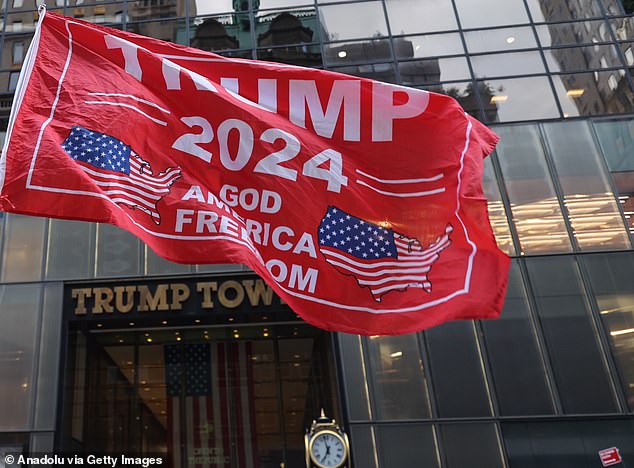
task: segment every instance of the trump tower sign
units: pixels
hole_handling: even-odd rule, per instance
[[[315,69],[223,57],[41,11],[38,27],[20,77],[1,161],[0,209],[8,212],[110,223],[134,233],[165,259],[186,263],[244,263],[254,270],[307,322],[326,329],[365,334],[396,334],[416,331],[448,320],[498,317],[504,299],[509,260],[495,245],[481,185],[483,158],[492,151],[498,138],[446,96]]]

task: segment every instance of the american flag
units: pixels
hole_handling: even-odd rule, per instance
[[[411,287],[421,288],[427,292],[431,292],[432,285],[427,277],[432,265],[439,257],[439,253],[451,244],[449,236],[453,228],[448,224],[444,234],[426,248],[422,247],[419,241],[396,232],[390,229],[357,218],[336,207],[330,206],[320,224],[318,233],[319,247],[327,262],[346,274],[354,276],[360,286],[369,288],[375,300],[380,301],[382,295],[394,290],[401,290]]]
[[[170,192],[169,188],[181,175],[181,169],[177,167],[172,167],[154,176],[148,162],[144,160],[127,145],[114,137],[78,126],[74,126],[61,146],[71,158],[78,162],[80,167],[94,182],[99,188],[101,193],[106,194],[113,202],[142,210],[149,215],[156,224],[160,224],[160,216],[156,204]]]
[[[176,344],[164,346],[167,395],[167,439],[169,467],[174,468],[209,468],[219,466],[235,466],[241,468],[257,468],[259,464],[256,436],[251,342],[227,343]]]

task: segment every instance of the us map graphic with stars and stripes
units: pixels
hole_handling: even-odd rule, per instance
[[[171,167],[155,175],[152,171],[150,164],[133,151],[129,146],[114,137],[78,126],[74,126],[66,139],[62,144],[62,149],[79,164],[81,168],[93,181],[96,185],[95,189],[107,195],[113,202],[134,209],[138,209],[148,214],[156,225],[160,224],[160,214],[157,206],[158,202],[170,193],[170,187],[181,175],[181,167]]]

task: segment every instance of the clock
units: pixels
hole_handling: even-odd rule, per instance
[[[307,468],[336,468],[349,467],[349,444],[347,436],[336,423],[335,420],[326,417],[323,410],[319,419],[313,422],[305,437],[306,459],[306,464]]]

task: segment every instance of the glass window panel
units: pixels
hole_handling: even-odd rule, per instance
[[[30,11],[28,12],[16,13],[12,14],[10,13],[6,15],[5,22],[5,33],[31,33],[35,31],[38,16],[37,12]]]
[[[216,0],[212,1],[206,0],[194,0],[193,6],[190,1],[190,8],[189,12],[190,16],[211,14],[218,13],[230,12],[234,10],[233,6],[235,2],[232,0]]]
[[[553,80],[556,92],[564,112],[564,117],[585,116],[608,114],[614,114],[630,112],[634,105],[634,95],[625,76],[625,70],[603,71],[605,72],[582,73],[563,75],[553,75]]]
[[[270,46],[268,47],[290,44],[306,44],[319,41],[321,28],[317,17],[315,8],[308,8],[300,10],[288,10],[260,12],[255,18],[257,45],[261,47]]]
[[[618,254],[583,256],[583,261],[587,269],[599,310],[619,373],[624,394],[626,395],[630,411],[634,411],[634,285],[630,279],[634,276],[634,254]]]
[[[188,45],[188,40],[186,32],[186,21],[168,20],[162,21],[153,21],[138,23],[127,23],[127,31],[146,36],[182,45]]]
[[[587,421],[517,422],[502,423],[502,430],[507,454],[511,467],[530,468],[572,468],[602,466],[597,451],[614,446],[618,447],[624,462],[634,459],[634,446],[631,442],[634,438],[634,422],[630,420],[593,420]]]
[[[537,127],[532,125],[511,126],[494,127],[501,138],[496,149],[505,187],[509,198],[513,219],[518,235],[522,253],[561,252],[571,251],[571,244],[549,172]]]
[[[456,5],[462,28],[473,28],[528,23],[529,19],[524,4],[523,0],[507,0],[503,1],[493,0],[482,0],[475,2],[472,0],[455,0]]]
[[[443,450],[446,458],[446,468],[462,468],[466,467],[473,468],[504,468],[499,440],[494,424],[476,423],[470,424],[440,424]]]
[[[57,396],[59,369],[59,362],[61,351],[61,338],[62,314],[60,313],[63,309],[63,287],[61,283],[50,283],[45,286],[42,313],[42,319],[39,354],[35,424],[35,430],[54,430],[56,422],[56,412],[58,404]]]
[[[483,366],[474,333],[473,321],[458,321],[444,324],[426,331],[425,335],[427,339],[431,370],[431,381],[435,391],[438,417],[468,417],[491,416],[491,409],[483,371]]]
[[[191,272],[192,267],[189,265],[176,263],[165,259],[156,254],[152,249],[145,245],[146,274],[150,275],[163,274],[174,274]]]
[[[484,168],[482,184],[484,193],[488,202],[488,209],[489,219],[499,248],[509,255],[513,255],[516,253],[510,231],[509,222],[509,218],[502,200],[499,186],[494,173],[491,157],[484,159]]]
[[[252,40],[250,30],[250,26],[244,30],[240,22],[246,17],[230,14],[220,16],[204,17],[194,18],[190,25],[190,46],[207,51],[212,51],[245,48],[252,46]]]
[[[616,404],[595,329],[593,325],[587,300],[579,276],[577,265],[573,257],[527,258],[527,266],[548,351],[564,412],[570,414],[618,412]]]
[[[536,120],[552,118],[556,118],[560,116],[548,77],[537,77],[510,79],[494,79],[480,82],[480,95],[484,104],[489,103],[492,108],[488,115],[488,122],[498,122]]]
[[[261,60],[290,64],[307,67],[322,68],[322,61],[321,48],[319,44],[306,44],[299,46],[276,47],[257,50],[257,58]]]
[[[634,67],[634,43],[628,42],[619,44],[624,57],[626,66],[629,67]]]
[[[48,255],[46,269],[46,279],[87,278],[92,277],[94,270],[95,225],[87,222],[50,219],[49,225],[48,248]]]
[[[457,25],[453,8],[450,0],[385,0],[389,22],[392,34],[396,35],[401,34],[453,30],[457,29]]]
[[[583,71],[591,69],[596,69],[616,67],[622,67],[623,63],[617,54],[617,50],[614,45],[597,45],[589,47],[569,47],[546,50],[544,51],[549,71],[554,72],[566,72]]]
[[[325,44],[324,47],[324,55],[325,63],[329,65],[344,65],[357,62],[365,62],[381,60],[392,60],[392,52],[389,39],[377,39],[365,41]]]
[[[554,46],[560,46],[601,42],[600,31],[601,25],[605,25],[602,19],[597,21],[592,21],[568,23],[559,23],[535,26],[541,45],[545,47]]]
[[[259,10],[262,10],[270,8],[295,7],[299,6],[304,4],[312,6],[314,1],[310,0],[251,0],[252,4],[259,5]]]
[[[465,57],[457,57],[455,58],[442,58],[403,62],[398,63],[399,69],[401,76],[402,84],[407,85],[418,85],[436,83],[444,81],[448,81],[461,80],[470,78],[470,71]]]
[[[634,120],[629,120],[596,122],[594,126],[612,177],[613,183],[619,195],[619,202],[621,203],[630,232],[634,232],[634,160],[631,156],[634,152]]]
[[[215,273],[226,272],[243,271],[247,271],[247,269],[244,265],[238,264],[202,264],[200,265],[196,265],[196,272],[206,272]]]
[[[399,425],[379,426],[375,429],[381,449],[379,453],[381,468],[423,467],[427,468],[440,467],[440,461],[438,457],[438,450],[436,444],[434,430],[431,425],[414,424],[416,425]]]
[[[566,1],[558,2],[554,2],[542,0],[526,0],[534,22],[549,22],[575,20],[579,20],[598,17],[602,16],[601,8],[598,0],[593,0],[581,2]]]
[[[604,5],[606,9],[607,15],[615,15],[630,14],[634,12],[634,4],[633,4],[627,0],[603,0]]]
[[[341,73],[391,83],[397,83],[396,75],[393,63],[375,63],[373,64],[366,64],[354,66],[338,67],[332,67],[331,70]]]
[[[545,73],[545,69],[541,55],[538,51],[533,52],[521,52],[501,54],[496,54],[472,56],[471,60],[476,76],[480,78],[484,78],[492,76],[504,76]]]
[[[352,455],[352,459],[354,460],[355,466],[371,468],[378,468],[377,464],[378,462],[377,458],[376,441],[375,428],[371,426],[356,426],[352,425],[350,429],[350,440]]]
[[[501,51],[506,51],[516,49],[526,49],[537,48],[537,44],[535,38],[532,28],[528,27],[517,27],[510,28],[486,30],[464,32],[467,48],[471,53]]]
[[[452,83],[438,84],[427,86],[422,86],[423,89],[433,92],[448,95],[456,99],[464,110],[468,113],[478,118],[480,113],[480,107],[477,96],[474,90],[472,82],[462,82],[460,83]]]
[[[97,276],[136,276],[140,274],[140,240],[128,232],[114,226],[107,224],[97,224],[97,261],[96,270]]]
[[[508,288],[503,311],[498,320],[483,320],[482,324],[489,361],[497,396],[500,415],[505,416],[553,414],[554,410],[547,383],[545,370],[538,347],[535,331],[529,316],[529,305],[518,263],[513,261],[510,272]]]
[[[3,361],[0,370],[0,430],[6,431],[13,430],[31,430],[32,393],[35,352],[38,335],[38,321],[41,289],[39,285],[7,285],[0,288],[0,304],[2,312],[2,321],[3,325],[0,329],[0,355]]]
[[[634,39],[634,17],[629,16],[624,18],[616,18],[608,21],[609,22],[616,37],[618,41],[624,41]]]
[[[590,127],[586,121],[572,121],[546,124],[543,127],[564,197],[564,201],[576,240],[581,249],[624,249],[631,247],[615,195],[612,191],[600,152],[592,136]]]
[[[368,394],[368,379],[365,366],[362,345],[363,347],[362,336],[342,333],[337,333],[339,344],[339,354],[341,361],[342,374],[346,391],[346,401],[350,420],[368,420],[372,418]]]
[[[465,53],[459,34],[455,33],[449,33],[445,34],[438,34],[417,36],[399,37],[393,38],[394,48],[396,57],[400,59],[430,57],[449,55],[461,55]]]
[[[418,419],[430,417],[429,400],[422,361],[416,333],[398,336],[370,337],[367,342],[369,360],[368,373],[373,391],[373,396],[376,419]]]
[[[28,281],[39,280],[42,276],[42,270],[44,243],[46,219],[42,218],[9,214],[6,218],[4,251],[2,266],[3,270],[2,278],[5,282]]]
[[[367,37],[379,38],[387,36],[387,26],[382,6],[380,2],[376,1],[369,2],[323,6],[319,7],[319,11],[322,23],[327,35],[323,40],[343,40]],[[350,20],[354,17],[354,21]]]

